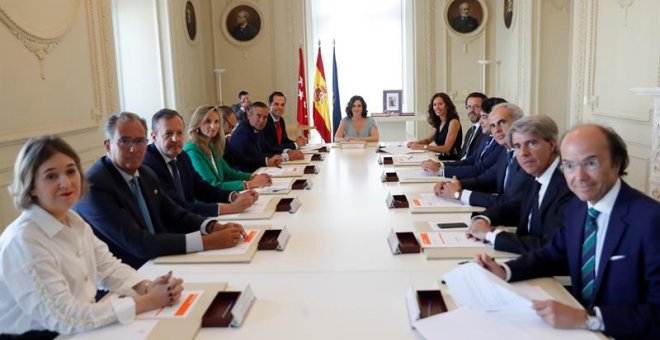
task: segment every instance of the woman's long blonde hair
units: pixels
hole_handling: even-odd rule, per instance
[[[216,106],[210,105],[201,105],[193,112],[188,130],[188,135],[191,141],[196,145],[208,156],[220,157],[224,154],[225,139],[224,128],[223,130],[224,122],[223,116]],[[218,114],[220,124],[218,132],[216,136],[212,138],[209,138],[203,134],[200,129],[201,126],[207,118],[208,114],[213,111]],[[217,155],[213,155],[210,146],[213,145],[218,153]]]

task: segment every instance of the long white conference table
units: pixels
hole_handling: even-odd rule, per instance
[[[312,190],[293,190],[291,194],[299,197],[303,204],[296,213],[277,212],[268,223],[274,226],[285,225],[292,237],[284,251],[258,251],[251,263],[215,264],[145,264],[139,272],[147,278],[157,277],[170,270],[188,282],[228,282],[230,290],[240,290],[249,284],[257,298],[241,328],[201,328],[195,339],[350,339],[374,337],[381,339],[417,339],[421,338],[409,325],[405,300],[405,293],[411,285],[422,289],[435,287],[443,274],[456,265],[457,260],[428,260],[421,254],[392,255],[386,240],[390,230],[414,230],[415,221],[469,222],[468,213],[422,214],[411,214],[408,209],[388,209],[385,203],[386,194],[432,190],[432,184],[416,184],[382,183],[380,177],[385,166],[378,164],[374,146],[363,149],[342,150],[334,147],[323,162],[314,162],[321,172],[317,175],[304,175],[313,182]],[[264,221],[245,221],[243,225],[264,224]]]

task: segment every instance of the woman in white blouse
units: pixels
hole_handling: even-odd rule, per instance
[[[80,199],[84,184],[80,160],[73,149],[59,137],[50,135],[30,139],[19,152],[14,169],[14,180],[10,189],[15,204],[23,213],[10,224],[0,236],[0,332],[7,334],[19,334],[35,330],[40,331],[45,330],[65,334],[75,333],[96,328],[116,322],[127,323],[132,322],[136,314],[176,303],[182,292],[182,281],[169,273],[153,281],[143,280],[135,270],[116,259],[109,251],[107,245],[95,237],[89,225],[76,213],[69,209]],[[101,302],[94,302],[98,286],[126,297],[107,299]]]

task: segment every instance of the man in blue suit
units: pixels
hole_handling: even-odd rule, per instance
[[[225,191],[208,183],[196,172],[188,155],[182,150],[184,138],[184,124],[183,119],[178,112],[168,109],[162,109],[152,116],[152,135],[153,143],[148,145],[145,157],[144,164],[150,167],[157,175],[163,189],[174,202],[192,212],[203,216],[212,217],[222,214],[240,213],[254,204],[259,195],[253,190],[246,191],[242,193]]]
[[[260,167],[269,166],[276,166],[280,165],[282,161],[288,161],[288,152],[280,152],[268,146],[263,140],[263,130],[266,124],[268,117],[268,108],[264,102],[255,102],[250,108],[246,121],[241,121],[236,127],[228,144],[232,155],[233,155],[236,169],[247,172],[253,172]]]
[[[450,178],[454,176],[458,179],[475,177],[480,175],[497,163],[502,153],[506,151],[505,147],[495,142],[491,135],[489,123],[489,115],[495,105],[507,102],[504,98],[493,97],[485,100],[482,104],[479,122],[483,136],[479,139],[479,145],[469,155],[466,159],[461,160],[454,162],[438,162],[434,160],[427,160],[422,163],[422,167],[425,171],[437,174],[442,177],[446,177]]]
[[[176,204],[163,191],[155,173],[149,168],[142,165],[147,144],[147,126],[146,121],[133,113],[123,112],[112,115],[106,122],[104,144],[107,154],[96,162],[85,175],[90,188],[74,208],[92,227],[96,235],[107,244],[113,254],[127,264],[137,269],[150,259],[164,255],[180,254],[212,249],[228,248],[237,245],[244,231],[241,225],[233,223],[221,224],[217,222],[189,212]]]
[[[596,125],[582,125],[573,129],[565,136],[561,146],[562,168],[569,187],[577,197],[567,205],[564,213],[563,226],[554,236],[551,242],[542,248],[500,265],[484,254],[474,258],[478,263],[498,276],[509,281],[517,281],[539,277],[570,274],[572,283],[572,293],[586,309],[577,309],[553,300],[533,301],[533,307],[539,316],[552,326],[560,328],[579,328],[599,331],[618,339],[660,339],[660,203],[632,188],[619,178],[624,174],[629,161],[625,143],[613,130]]]
[[[437,195],[455,199],[473,206],[489,207],[502,204],[522,194],[533,178],[523,170],[515,159],[513,149],[508,148],[506,153],[502,153],[496,164],[480,175],[476,177],[460,180],[454,177],[450,180],[441,181],[435,185],[434,191]],[[512,103],[503,103],[495,106],[489,116],[489,124],[493,137],[498,144],[505,145],[506,141],[506,132],[513,123],[523,117],[522,109]]]
[[[515,151],[516,159],[526,173],[534,177],[535,181],[530,182],[522,196],[486,210],[473,218],[467,233],[469,237],[490,242],[496,250],[518,253],[524,253],[539,248],[549,242],[561,223],[565,205],[575,197],[568,187],[559,167],[558,127],[551,118],[541,115],[525,117],[515,122],[507,132],[507,142]],[[516,232],[509,232],[493,227],[500,225],[517,225]]]

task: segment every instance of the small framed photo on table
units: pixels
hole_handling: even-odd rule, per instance
[[[400,113],[402,112],[402,90],[383,90],[383,112]]]

